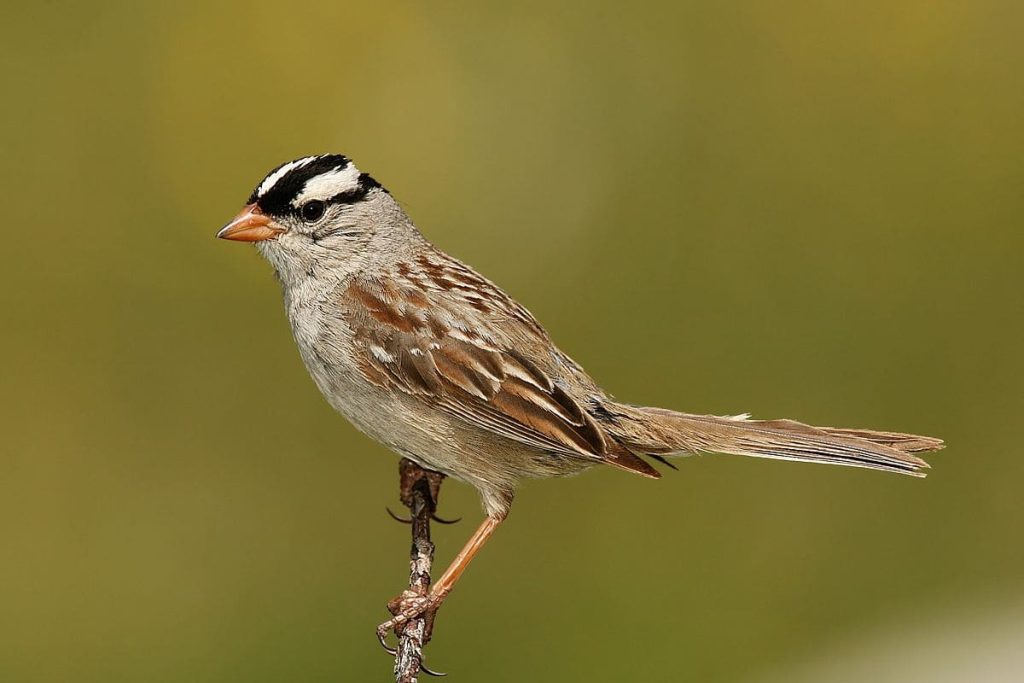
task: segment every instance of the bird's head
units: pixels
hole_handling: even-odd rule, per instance
[[[287,278],[293,271],[308,270],[317,266],[358,259],[374,238],[395,239],[405,226],[415,231],[389,193],[369,175],[362,172],[346,157],[337,153],[303,157],[283,164],[272,170],[254,189],[242,211],[216,234],[218,238],[254,243],[265,257],[273,264],[279,275]]]

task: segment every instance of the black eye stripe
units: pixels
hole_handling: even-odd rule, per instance
[[[356,187],[345,192],[335,195],[327,201],[331,204],[354,204],[364,199],[371,190],[378,188],[385,192],[388,192],[379,183],[368,174],[361,173]]]
[[[360,186],[351,190],[335,195],[327,201],[331,204],[353,204],[364,199],[368,191]]]

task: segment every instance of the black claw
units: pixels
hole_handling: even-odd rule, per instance
[[[385,508],[390,517],[396,521],[405,524],[411,524],[413,520],[411,518],[407,519],[400,516],[395,513],[388,507]]]
[[[404,518],[398,515],[388,507],[385,508],[390,517],[394,520],[403,524],[411,524],[413,520],[410,518]],[[440,517],[435,514],[431,514],[431,519],[439,524],[448,525],[455,524],[461,521],[462,518],[457,518],[452,520],[448,520]]]
[[[386,641],[386,632],[377,631],[377,636],[378,640],[382,647],[389,655],[393,657],[397,655],[398,650],[389,646]]]
[[[436,672],[428,668],[421,659],[420,666],[420,670],[424,673],[430,676],[435,677],[444,677],[448,675],[447,673],[443,672]]]
[[[435,514],[431,516],[432,520],[436,522],[444,525],[448,525],[455,524],[461,521],[462,518],[457,518],[452,520],[448,520],[441,518]]]

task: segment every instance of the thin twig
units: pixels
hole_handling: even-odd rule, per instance
[[[410,556],[410,572],[409,591],[418,596],[425,596],[429,593],[434,549],[430,536],[430,522],[436,512],[438,495],[444,475],[420,467],[412,461],[404,458],[399,463],[401,502],[410,509],[412,544]],[[396,629],[399,641],[395,660],[394,671],[396,683],[417,683],[423,660],[423,648],[430,640],[433,624],[433,615],[428,613],[410,620]],[[390,606],[392,613],[397,613],[398,607],[396,600]]]

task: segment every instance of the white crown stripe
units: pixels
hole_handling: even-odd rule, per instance
[[[257,197],[262,197],[266,195],[274,185],[290,172],[295,169],[304,166],[318,158],[317,156],[309,156],[287,163],[283,165],[266,177],[257,189]]]
[[[360,171],[350,162],[347,166],[330,170],[313,177],[306,181],[304,188],[296,198],[292,201],[292,205],[297,207],[306,202],[313,199],[325,201],[337,195],[357,189],[359,185]]]

